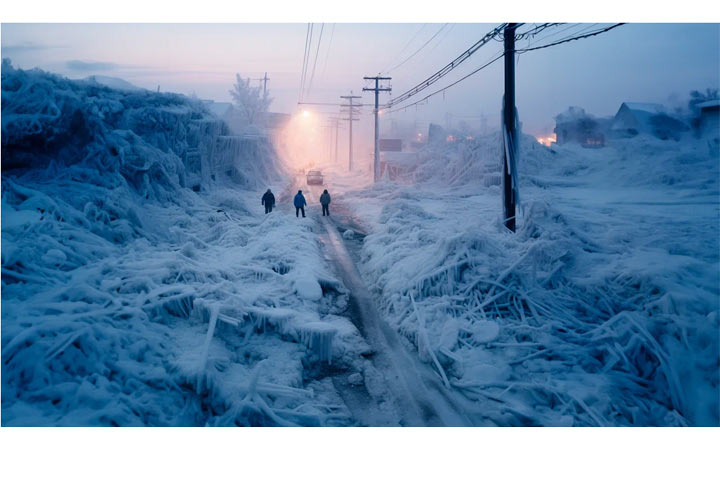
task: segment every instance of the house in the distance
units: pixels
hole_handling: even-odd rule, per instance
[[[575,106],[571,106],[564,112],[555,117],[556,125],[554,131],[556,135],[556,142],[558,145],[575,142],[586,148],[599,148],[605,146],[605,137],[603,130],[607,123],[607,120],[598,118],[586,113],[583,108]]]
[[[661,104],[647,103],[623,102],[613,120],[610,128],[613,134],[624,137],[631,137],[642,133],[652,135],[663,140],[672,139],[678,140],[684,131],[690,130],[688,126],[680,120],[669,115]]]
[[[720,153],[720,99],[715,99],[698,104],[697,106],[700,110],[698,122],[698,132],[700,136],[707,139],[710,154],[717,157]]]
[[[699,131],[701,135],[717,136],[720,135],[720,99],[715,99],[695,105],[700,109],[699,118]]]

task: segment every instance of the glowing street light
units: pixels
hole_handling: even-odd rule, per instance
[[[304,118],[308,118],[310,116],[310,112],[306,109],[305,108],[302,112],[302,115]]]

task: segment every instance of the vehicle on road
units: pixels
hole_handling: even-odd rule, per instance
[[[307,184],[310,185],[322,185],[323,183],[323,176],[321,172],[322,171],[314,170],[310,170],[307,174]]]

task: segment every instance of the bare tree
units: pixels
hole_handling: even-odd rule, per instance
[[[263,93],[263,89],[259,86],[255,87],[250,86],[250,78],[244,79],[238,74],[236,74],[236,82],[233,86],[233,89],[229,91],[232,97],[234,103],[237,108],[245,118],[249,124],[253,124],[258,119],[258,115],[266,112],[272,100],[269,96],[267,91]]]

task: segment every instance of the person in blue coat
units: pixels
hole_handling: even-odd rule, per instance
[[[302,193],[302,190],[298,190],[298,192],[294,198],[294,205],[296,209],[296,217],[299,217],[299,213],[302,212],[302,217],[306,217],[304,208],[307,204],[306,200]]]

